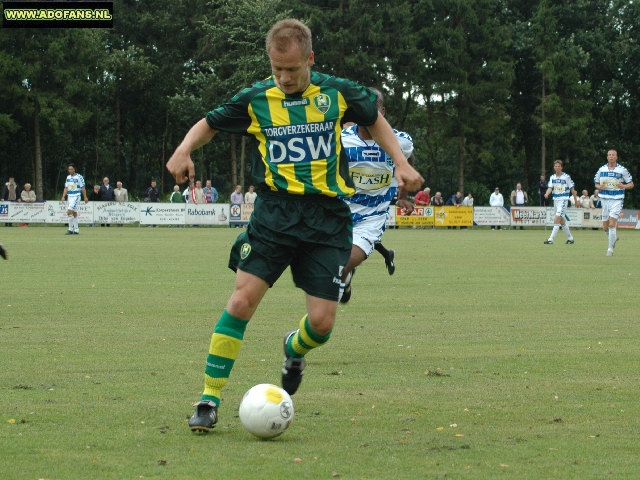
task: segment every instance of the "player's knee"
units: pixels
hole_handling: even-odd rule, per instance
[[[259,299],[255,299],[241,292],[234,292],[229,301],[227,307],[227,311],[234,316],[245,320],[249,320],[255,312],[259,304]]]
[[[309,324],[314,332],[315,333],[320,336],[325,336],[330,333],[333,328],[335,321],[335,316],[328,313],[323,314],[325,315],[319,315],[313,316],[309,315]]]

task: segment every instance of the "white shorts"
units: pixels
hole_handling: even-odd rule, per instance
[[[604,222],[609,218],[613,218],[617,221],[620,216],[621,211],[623,206],[623,200],[619,199],[610,199],[602,198],[602,218]]]
[[[353,245],[355,245],[362,249],[368,259],[374,248],[374,244],[381,241],[382,235],[386,227],[385,227],[388,214],[384,214],[376,216],[368,217],[355,224],[353,228]]]
[[[81,195],[79,194],[75,194],[71,195],[67,195],[68,205],[67,210],[69,211],[70,210],[76,212],[78,211],[78,206],[80,202]]]
[[[555,215],[555,216],[559,217],[564,218],[568,202],[568,199],[554,199]]]

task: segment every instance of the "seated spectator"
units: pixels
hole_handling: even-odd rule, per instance
[[[415,205],[430,205],[431,198],[430,193],[430,188],[428,187],[423,190],[420,191],[415,195],[414,200]]]
[[[257,196],[257,194],[254,190],[254,186],[252,185],[250,186],[249,187],[249,191],[245,194],[244,199],[244,203],[247,204],[254,204]]]
[[[24,189],[21,194],[21,198],[22,202],[29,203],[33,203],[36,201],[36,197],[35,192],[31,190],[31,184],[27,183],[24,185]]]
[[[586,209],[591,208],[595,208],[593,203],[591,199],[588,194],[588,192],[586,189],[582,191],[582,195],[579,199],[579,206]]]
[[[435,196],[431,198],[431,204],[435,206],[440,206],[444,205],[444,200],[442,197],[441,192],[436,192]]]
[[[231,195],[231,204],[242,204],[244,199],[243,195],[242,194],[242,187],[239,185],[237,185],[234,192]]]
[[[205,196],[205,203],[217,203],[218,201],[219,195],[217,191],[214,187],[211,186],[211,180],[207,180],[206,182],[206,186],[203,188]]]

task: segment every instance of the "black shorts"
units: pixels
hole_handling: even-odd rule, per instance
[[[229,267],[234,271],[238,269],[256,275],[272,285],[290,265],[294,283],[308,294],[317,297],[337,301],[342,270],[349,259],[352,243],[352,225],[350,208],[341,200],[320,195],[304,196],[266,192],[258,195],[252,216],[246,230],[236,239],[230,254]]]

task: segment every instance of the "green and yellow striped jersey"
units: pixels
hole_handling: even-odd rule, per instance
[[[378,113],[375,93],[350,81],[312,71],[309,85],[303,93],[287,95],[276,86],[272,77],[239,92],[234,98],[207,114],[206,119],[211,128],[228,133],[248,135],[253,139],[252,168],[254,183],[262,191],[284,192],[302,195],[351,196],[355,192],[348,171],[348,163],[340,142],[342,121],[352,121],[364,126],[372,125],[376,121]]]

